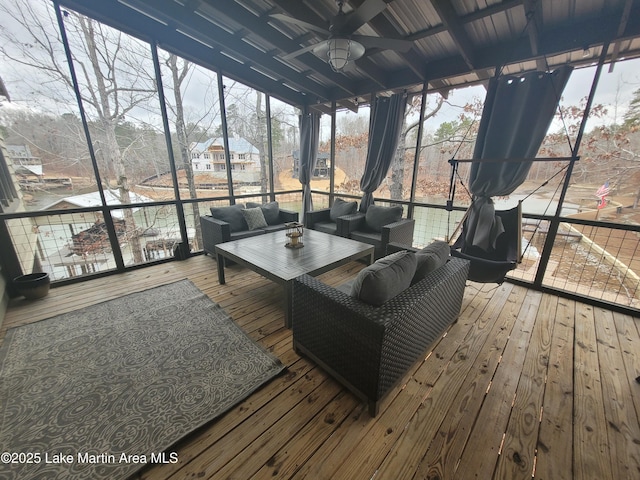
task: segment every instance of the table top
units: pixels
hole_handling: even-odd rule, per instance
[[[284,231],[279,231],[223,243],[216,245],[216,252],[241,264],[249,264],[254,270],[268,278],[283,281],[289,281],[303,274],[317,275],[330,270],[352,259],[360,258],[369,255],[373,256],[374,247],[372,245],[317,231],[305,229],[301,240],[305,247],[295,249],[284,247],[289,240]]]

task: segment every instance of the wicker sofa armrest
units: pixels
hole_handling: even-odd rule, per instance
[[[279,217],[282,223],[297,222],[299,221],[299,212],[284,209],[280,209],[279,212]]]
[[[294,350],[309,357],[344,384],[364,401],[376,391],[381,353],[380,347],[384,333],[384,323],[375,321],[377,308],[362,302],[308,275],[303,275],[295,280],[293,286],[293,303],[292,326]]]
[[[376,414],[381,400],[425,351],[459,315],[468,271],[468,262],[453,257],[446,264],[380,307],[373,307],[335,289],[310,276],[304,275],[295,279],[293,287],[293,340],[296,351],[308,356],[368,403],[372,415]]]
[[[412,246],[405,245],[400,243],[392,242],[391,242],[387,244],[387,249],[386,253],[387,255],[401,251],[410,251],[415,253],[419,251],[421,249],[420,248]]]
[[[315,223],[320,222],[325,222],[330,220],[330,211],[329,207],[324,209],[307,211],[305,215],[306,227],[312,229],[314,228]]]
[[[366,224],[365,215],[364,213],[359,212],[353,214],[342,216],[337,218],[337,230],[339,235],[343,236],[348,238],[352,232],[361,229]]]
[[[211,255],[215,255],[215,245],[217,244],[226,242],[230,240],[230,224],[221,220],[219,220],[209,215],[202,215],[200,220],[204,252]]]
[[[404,245],[408,247],[412,247],[415,224],[415,219],[402,219],[398,221],[382,227],[382,239],[383,245],[387,245],[390,243],[394,243]]]

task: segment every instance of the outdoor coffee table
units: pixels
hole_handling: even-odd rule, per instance
[[[283,286],[285,294],[285,326],[290,329],[292,320],[292,302],[293,280],[302,274],[317,275],[331,270],[358,258],[369,257],[369,263],[374,261],[374,246],[341,237],[305,229],[302,239],[304,247],[295,249],[284,247],[288,240],[284,231],[274,232],[219,244],[215,246],[218,268],[219,284],[225,284],[224,259],[229,259]]]

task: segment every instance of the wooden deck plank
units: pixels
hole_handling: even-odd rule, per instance
[[[301,431],[318,415],[334,402],[341,392],[341,386],[329,379],[322,384],[303,401],[288,410],[286,414],[282,417],[240,453],[236,454],[233,460],[226,464],[224,468],[219,471],[216,476],[220,478],[252,478],[262,467],[272,463],[274,457],[288,444],[290,439],[302,434]]]
[[[393,398],[393,403],[403,407],[399,412],[395,409],[388,410],[384,403],[376,423],[369,419],[367,414],[360,412],[339,435],[335,435],[318,450],[310,462],[297,473],[295,478],[335,478],[339,469],[346,463],[361,465],[352,459],[353,452],[358,449],[363,451],[366,447],[361,443],[367,439],[385,438],[398,430],[402,430],[412,410],[419,408],[425,396],[456,353],[458,346],[463,340],[473,322],[465,323],[460,320],[446,334],[446,342],[441,341],[434,344],[432,351],[427,354],[424,364],[429,366],[421,370],[421,375],[416,375],[399,391],[392,392],[389,396]],[[465,295],[465,303],[463,307],[464,318],[467,319],[467,312],[473,313],[481,311],[488,298],[482,297],[478,291],[470,290]],[[370,430],[384,417],[385,422],[378,427],[379,431],[377,435]],[[349,472],[342,472],[341,477],[348,478]],[[399,420],[398,425],[388,424],[395,420]],[[363,471],[355,474],[365,476]]]
[[[573,347],[575,312],[575,303],[564,299],[559,299],[555,316],[555,320],[543,406],[543,412],[539,436],[537,444],[535,478],[546,479],[570,480],[573,476],[572,469],[572,463],[568,460],[572,458],[572,447],[573,429],[571,420],[573,416]]]
[[[597,341],[593,308],[586,305],[578,305],[576,312],[574,355],[574,456],[574,479],[612,478],[611,463],[607,434],[607,421],[604,410],[600,366],[597,354]]]
[[[639,473],[640,445],[638,427],[640,412],[640,387],[634,378],[640,374],[640,319],[592,307],[509,284],[501,286],[468,284],[460,317],[411,370],[383,404],[378,418],[369,417],[366,406],[310,361],[292,351],[291,331],[284,328],[281,288],[262,277],[238,266],[227,269],[227,286],[217,283],[216,261],[202,255],[180,262],[170,262],[53,289],[47,298],[35,301],[12,300],[0,332],[0,342],[8,328],[36,321],[122,295],[187,278],[220,305],[255,340],[274,353],[288,369],[220,417],[175,444],[179,459],[177,464],[151,465],[136,476],[150,480],[194,478],[266,478],[349,479],[499,478],[531,471],[535,453],[535,478],[635,478]],[[327,283],[336,285],[353,277],[365,264],[354,262],[320,276]],[[529,434],[522,415],[530,417],[541,403],[543,420]],[[511,468],[514,452],[525,451],[527,469]],[[538,384],[546,367],[546,383]],[[516,432],[526,438],[515,441]]]
[[[623,354],[623,360],[625,364],[626,372],[630,391],[637,393],[632,395],[634,408],[640,423],[640,384],[635,380],[640,374],[640,347],[638,343],[640,324],[638,320],[624,314],[613,312],[616,329]]]
[[[498,320],[504,307],[508,302],[512,289],[508,285],[500,288],[486,304],[486,308],[478,310],[479,315],[471,326],[445,370],[435,383],[421,409],[417,411],[403,431],[392,451],[383,462],[377,472],[383,477],[391,476],[396,472],[399,477],[408,477],[416,471],[427,449],[431,448],[433,453],[439,455],[447,451],[446,438],[451,438],[448,434],[449,427],[456,428],[459,424],[459,418],[467,407],[467,403],[477,396],[482,398],[488,383],[477,378],[478,372],[474,367],[480,364],[480,370],[484,369],[484,360],[476,362],[486,346],[493,351],[496,344],[501,351],[508,335],[504,331],[506,326]],[[436,470],[434,474],[440,478],[449,478]],[[442,418],[447,418],[448,427],[443,426]],[[507,322],[511,324],[513,320],[509,318]]]
[[[475,423],[505,349],[526,294],[523,289],[515,289],[511,291],[492,333],[493,340],[486,342],[475,361],[471,373],[467,375],[459,393],[452,402],[450,410],[445,417],[438,431],[435,435],[419,465],[415,477],[420,478],[455,478],[458,463]]]
[[[289,478],[295,474],[303,464],[305,464],[316,450],[342,427],[343,423],[358,409],[360,403],[357,398],[349,392],[343,390],[324,410],[317,415],[296,435],[290,438],[286,444],[265,463],[255,475],[258,478]]]
[[[632,396],[626,376],[626,371],[618,338],[612,312],[599,308],[594,309],[596,320],[595,324],[598,343],[598,355],[600,367],[603,393],[603,399],[610,399],[604,402],[604,406],[607,423],[608,442],[610,450],[619,454],[611,457],[611,467],[614,478],[632,478],[640,475],[640,450],[636,442],[640,442],[640,426],[634,410]]]
[[[508,425],[505,434],[505,438],[494,477],[500,479],[526,479],[532,477],[534,470],[537,443],[547,371],[553,332],[555,313],[557,309],[557,298],[553,297],[542,303],[538,310],[534,327],[524,360]]]
[[[537,313],[542,301],[542,293],[528,291],[518,315],[518,320],[492,382],[471,434],[467,442],[456,471],[457,478],[493,478],[494,471],[498,458],[501,453],[501,448],[512,407],[525,356],[535,323]]]

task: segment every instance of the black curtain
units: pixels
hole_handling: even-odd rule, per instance
[[[306,113],[300,116],[300,157],[299,180],[303,187],[303,196],[302,209],[303,215],[302,220],[306,225],[306,212],[313,210],[313,205],[310,186],[310,182],[316,166],[319,137],[320,114],[314,113]]]
[[[397,147],[403,123],[407,97],[405,93],[395,94],[390,97],[382,97],[376,98],[372,105],[371,117],[369,127],[369,139],[365,170],[361,179],[360,187],[364,194],[361,200],[359,211],[366,212],[367,208],[374,203],[373,193],[380,185],[386,176]]]
[[[520,77],[500,76],[490,81],[477,137],[473,159],[497,159],[506,161],[492,162],[475,162],[471,164],[469,184],[473,199],[465,225],[465,246],[478,247],[488,252],[495,248],[495,240],[504,230],[500,217],[496,217],[491,197],[509,195],[525,180],[533,162],[528,160],[535,157],[552,121],[562,93],[573,69],[566,66],[549,73],[533,72]]]

